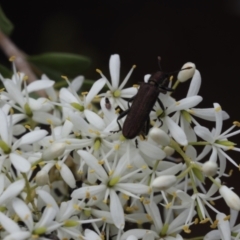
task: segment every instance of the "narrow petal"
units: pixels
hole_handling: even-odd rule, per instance
[[[3,227],[7,232],[11,233],[20,232],[21,230],[17,223],[13,221],[13,220],[9,218],[1,212],[0,213],[0,222]]]
[[[5,237],[3,240],[21,240],[30,239],[28,238],[32,235],[31,232],[27,231],[18,231],[20,232],[15,232]]]
[[[81,199],[89,198],[89,197],[98,195],[106,190],[106,186],[104,185],[99,185],[95,186],[91,186],[83,187],[77,189],[72,192],[71,196],[72,198]]]
[[[141,153],[142,152],[147,156],[153,159],[164,159],[166,156],[165,152],[158,147],[159,146],[154,146],[154,145],[148,142],[144,141],[139,141],[139,149],[141,149]]]
[[[9,129],[7,121],[7,116],[0,108],[0,124],[1,122],[0,132],[1,140],[3,140],[6,144],[10,144],[9,141]]]
[[[57,117],[49,113],[45,112],[42,112],[38,111],[40,112],[35,111],[33,114],[33,117],[32,117],[34,121],[39,122],[37,123],[45,124],[49,125],[50,123],[54,125],[55,126],[57,126],[61,124],[61,119],[60,119]]]
[[[91,102],[94,97],[101,91],[103,87],[106,83],[106,79],[102,79],[104,78],[97,80],[92,86],[90,90],[87,95],[85,102],[85,106],[87,107]]]
[[[205,127],[200,126],[196,126],[195,125],[194,130],[199,137],[200,137],[204,140],[208,142],[213,144],[214,142],[214,140],[211,132]]]
[[[124,98],[130,98],[136,95],[138,90],[137,89],[136,87],[132,87],[128,88],[121,90],[121,97]]]
[[[102,238],[95,232],[89,229],[85,229],[84,233],[85,237],[86,240],[94,240],[92,239],[97,240],[102,240]]]
[[[166,123],[170,132],[172,136],[177,142],[183,146],[186,146],[188,143],[187,138],[184,132],[171,118],[167,116],[166,119]]]
[[[226,217],[226,215],[222,213],[218,213],[216,219],[217,217],[218,223],[218,228],[220,232],[221,236],[221,239],[226,240],[230,240],[231,238],[231,232],[230,228],[229,221],[225,219]]]
[[[223,121],[222,118],[222,113],[221,106],[219,104],[215,103],[214,104],[215,113],[216,121],[216,127],[214,137],[215,139],[221,134]]]
[[[105,124],[102,118],[98,115],[95,113],[89,110],[85,110],[84,113],[89,123],[93,125],[95,127],[100,130],[104,129],[105,125]]]
[[[115,55],[111,55],[109,63],[109,66],[111,78],[113,90],[116,90],[117,89],[119,85],[120,71],[120,58],[118,54],[113,54]]]
[[[26,102],[22,94],[15,84],[10,80],[6,80],[4,83],[4,85],[8,93],[13,101],[17,103],[23,108],[24,108],[25,102]]]
[[[20,180],[14,182],[7,187],[7,188],[0,197],[0,204],[1,206],[4,202],[14,198],[22,191],[25,185],[25,181],[24,179],[20,179]]]
[[[82,76],[78,76],[74,78],[71,83],[71,87],[77,92],[78,92],[82,85],[84,81],[84,77]]]
[[[193,108],[190,111],[189,109],[189,113],[193,115],[203,119],[205,120],[212,121],[216,121],[214,108],[207,108],[203,109]],[[229,118],[229,115],[224,111],[222,111],[222,116],[223,120],[225,120]]]
[[[125,190],[126,191],[127,191],[137,194],[144,194],[150,192],[150,187],[139,183],[140,184],[136,183],[118,183],[117,185],[118,189],[121,188]]]
[[[76,152],[83,158],[87,165],[91,167],[94,171],[95,169],[95,174],[100,178],[98,179],[103,180],[107,181],[108,177],[106,172],[96,158],[91,154],[86,151],[82,150],[80,150]]]
[[[167,115],[175,111],[177,111],[186,110],[195,106],[202,101],[202,97],[200,96],[193,96],[189,97],[182,99],[178,101],[173,105],[170,106],[166,111],[166,113]]]
[[[26,203],[21,200],[22,199],[16,198],[12,201],[12,205],[14,210],[19,217],[26,225],[31,232],[33,228],[33,223],[32,214],[30,210],[26,204]]]
[[[57,213],[59,210],[59,208],[56,202],[52,196],[51,195],[51,194],[43,190],[38,190],[36,191],[39,196],[43,201],[46,205],[52,206],[56,211]]]
[[[67,185],[71,187],[71,188],[75,188],[76,186],[76,181],[72,172],[66,165],[67,164],[65,164],[61,162],[59,160],[57,164],[60,166],[60,173],[63,179]]]
[[[110,209],[111,215],[113,219],[115,226],[119,229],[123,229],[125,225],[125,222],[123,208],[120,201],[118,196],[114,190],[112,188],[110,191]]]
[[[60,92],[59,93],[59,97],[61,101],[62,102],[71,104],[69,103],[78,103],[78,99],[74,96],[70,90],[66,88],[61,88]]]
[[[21,172],[24,172],[25,173],[29,171],[31,167],[31,164],[23,157],[15,153],[11,153],[9,157],[11,161],[11,162],[14,166],[15,168]]]
[[[30,93],[36,91],[37,91],[51,87],[55,84],[55,82],[51,80],[47,80],[47,79],[45,80],[39,80],[31,82],[27,87],[27,92]]]
[[[196,69],[192,79],[191,82],[187,95],[187,97],[193,96],[198,94],[201,84],[201,77],[200,72]]]
[[[45,137],[48,133],[46,130],[37,130],[27,133],[23,136],[22,136],[17,145],[18,146],[14,145],[15,148],[20,146],[23,145],[27,144],[31,144],[40,140]]]

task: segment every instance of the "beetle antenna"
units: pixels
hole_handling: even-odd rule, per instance
[[[161,72],[162,71],[161,62],[161,57],[159,56],[157,57],[158,61],[158,65]]]

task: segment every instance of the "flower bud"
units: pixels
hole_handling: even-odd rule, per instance
[[[239,211],[240,209],[240,200],[239,196],[235,193],[229,188],[225,186],[221,186],[219,190],[219,192],[225,201],[228,206],[232,209]]]
[[[167,157],[173,155],[175,151],[174,149],[168,146],[167,146],[163,149],[166,154]]]
[[[169,144],[170,140],[169,136],[162,130],[158,128],[153,127],[150,131],[149,133],[149,137],[158,144],[163,146],[167,146]]]
[[[184,64],[181,69],[182,69],[190,67],[192,68],[184,70],[179,71],[177,78],[180,82],[184,82],[193,77],[196,67],[194,63],[188,62]]]
[[[207,176],[214,176],[216,174],[218,167],[217,163],[216,162],[209,161],[205,162],[202,166],[202,169],[203,173]]]
[[[64,153],[66,147],[65,143],[53,143],[50,147],[44,150],[42,155],[42,159],[46,161],[48,160],[52,160],[60,156]]]
[[[167,189],[176,183],[177,179],[176,176],[172,175],[162,175],[164,176],[160,176],[153,180],[152,185],[152,187],[157,189],[158,190],[165,190]]]
[[[43,186],[48,184],[49,182],[49,177],[48,173],[44,170],[40,170],[36,175],[36,182],[38,186]]]

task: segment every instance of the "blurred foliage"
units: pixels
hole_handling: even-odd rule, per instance
[[[11,71],[7,68],[4,66],[0,64],[0,71],[1,75],[5,78],[11,78],[12,74],[13,74],[12,71]]]
[[[0,5],[0,28],[3,33],[9,36],[12,32],[14,28],[14,26],[11,22],[6,16],[1,7]]]
[[[29,56],[28,55],[27,60],[34,65],[49,77],[57,81],[62,80],[61,77],[63,75],[68,77],[69,78],[73,78],[79,75],[82,75],[85,70],[90,66],[90,59],[84,56],[80,55],[73,54],[67,53],[59,53],[55,52],[57,53],[46,53],[38,55],[33,56]]]

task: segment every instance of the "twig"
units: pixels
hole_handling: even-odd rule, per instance
[[[0,46],[3,51],[8,58],[15,56],[16,58],[14,62],[15,62],[17,69],[21,72],[25,73],[28,77],[28,83],[30,83],[36,80],[37,78],[36,76],[31,69],[30,65],[29,64],[26,59],[26,54],[19,49],[17,47],[0,29]],[[37,92],[39,96],[45,97],[46,95],[47,94],[43,91],[41,90]]]

